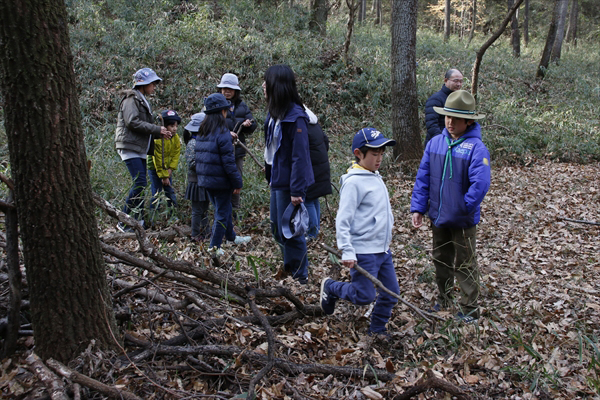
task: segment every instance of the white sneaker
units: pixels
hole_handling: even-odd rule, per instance
[[[221,248],[219,248],[215,250],[215,255],[218,256],[223,256],[225,253],[223,249]]]
[[[246,243],[250,241],[251,240],[251,236],[236,236],[236,237],[233,243],[237,245],[240,244]]]

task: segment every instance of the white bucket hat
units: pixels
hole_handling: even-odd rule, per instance
[[[218,84],[216,88],[230,88],[236,90],[240,90],[238,77],[235,74],[227,73],[222,76],[219,86]]]

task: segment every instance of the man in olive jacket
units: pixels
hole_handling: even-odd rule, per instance
[[[162,80],[151,68],[143,68],[134,73],[134,89],[124,91],[118,114],[115,141],[117,152],[128,168],[133,184],[125,201],[123,212],[131,214],[144,225],[144,203],[142,193],[147,184],[146,156],[153,154],[154,138],[170,138],[171,134],[166,128],[153,124],[152,109],[146,97],[153,94],[157,84]],[[117,228],[123,232],[132,232],[131,227],[119,222]]]

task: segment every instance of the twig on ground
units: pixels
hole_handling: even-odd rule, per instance
[[[46,386],[50,393],[51,400],[67,400],[69,399],[64,386],[62,380],[51,371],[36,354],[32,352],[26,359],[27,363],[32,367],[35,374]]]
[[[442,390],[453,396],[455,396],[460,400],[466,400],[470,399],[470,396],[457,386],[449,382],[435,376],[434,370],[428,369],[424,377],[423,377],[413,386],[403,393],[394,397],[394,400],[407,400],[430,389],[437,389]],[[427,380],[424,379],[426,375]]]
[[[585,224],[600,226],[600,222],[591,221],[583,220],[579,220],[561,217],[560,220],[568,221],[569,222]]]

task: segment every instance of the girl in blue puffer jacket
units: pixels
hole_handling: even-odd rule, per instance
[[[210,247],[216,247],[218,256],[223,254],[221,247],[223,237],[237,244],[248,242],[250,237],[237,237],[233,229],[231,197],[233,193],[240,194],[242,186],[242,178],[236,167],[232,138],[225,120],[230,103],[222,94],[216,93],[207,97],[204,102],[206,116],[200,127],[196,140],[196,167],[198,186],[206,188],[209,198],[215,209],[213,226]]]

